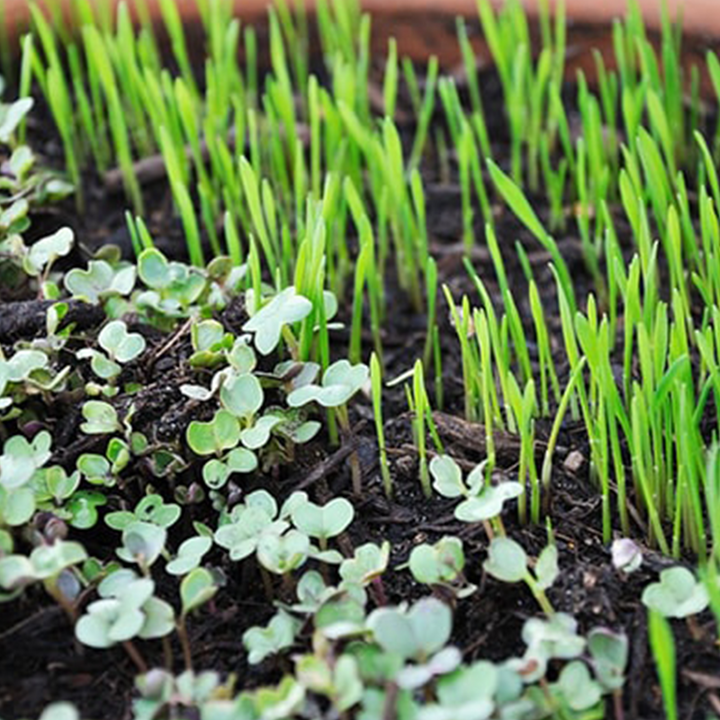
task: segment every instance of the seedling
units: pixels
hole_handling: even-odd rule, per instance
[[[22,435],[16,435],[8,439],[3,446],[3,452],[0,456],[0,481],[4,487],[11,490],[22,487],[32,478],[36,471],[40,468],[50,459],[52,438],[47,431],[42,431],[31,441],[26,440]]]
[[[465,566],[465,556],[462,542],[458,537],[446,536],[433,545],[425,544],[414,547],[409,558],[408,566],[416,582],[433,585],[440,585],[448,587],[460,598],[467,597],[477,589],[472,585],[462,586],[464,579],[463,570]]]
[[[317,657],[313,655],[306,655],[296,659],[296,673],[299,681],[313,691],[329,698],[335,707],[342,712],[347,711],[359,702],[362,696],[364,689],[357,661],[354,657],[347,655],[341,656],[333,666],[328,659]]]
[[[660,576],[660,581],[649,585],[644,590],[642,596],[642,603],[656,614],[672,618],[683,618],[695,615],[706,609],[709,601],[707,591],[703,583],[696,580],[692,572],[683,567],[674,567],[661,571]]]
[[[74,243],[74,233],[70,228],[64,227],[54,233],[35,242],[31,245],[23,259],[23,269],[27,274],[41,279],[41,285],[48,277],[53,265],[56,260],[69,254]]]
[[[167,572],[173,575],[186,575],[195,569],[199,566],[203,558],[212,547],[212,538],[202,535],[185,539],[178,549],[175,557],[167,563],[165,568]]]
[[[386,541],[379,546],[369,543],[356,548],[353,557],[343,560],[339,568],[340,576],[345,582],[365,586],[371,583],[377,583],[385,572],[387,568],[390,554],[390,543]]]
[[[129,563],[137,563],[145,575],[164,550],[168,532],[162,527],[152,523],[141,521],[133,521],[124,527],[122,535],[122,546],[116,550],[117,556]]]
[[[183,650],[186,669],[192,671],[192,655],[186,627],[186,620],[187,616],[211,600],[217,591],[218,587],[209,571],[203,568],[195,567],[183,579],[180,585],[181,611],[177,624],[177,629]]]
[[[64,278],[65,287],[72,296],[93,303],[116,296],[126,296],[131,293],[135,285],[136,271],[134,266],[126,266],[114,269],[111,264],[103,260],[93,260],[88,263],[88,270],[75,268],[69,271]]]
[[[665,712],[668,720],[677,720],[678,716],[676,659],[675,644],[670,624],[661,613],[650,609],[648,616],[648,632],[651,650],[656,662],[658,676],[660,681]]]
[[[493,486],[486,482],[486,463],[480,463],[468,474],[467,479],[463,481],[461,469],[451,457],[446,455],[440,455],[433,458],[430,464],[430,471],[434,479],[433,486],[435,490],[445,497],[454,498],[465,498],[456,507],[454,513],[456,518],[465,522],[492,522],[499,532],[505,534],[500,517],[505,502],[521,495],[525,489],[518,482],[508,481]]]
[[[182,511],[178,505],[164,502],[162,496],[153,493],[146,496],[139,501],[133,512],[125,511],[119,511],[110,513],[105,517],[105,521],[108,526],[116,530],[124,531],[127,527],[136,522],[149,523],[165,529],[175,524],[180,517]]]
[[[213,490],[217,490],[224,487],[231,475],[235,473],[249,473],[254,471],[258,465],[258,460],[256,455],[251,451],[245,448],[234,448],[227,455],[224,461],[213,459],[207,461],[203,467],[203,479],[206,485]]]
[[[287,577],[289,573],[303,565],[311,554],[311,547],[308,535],[295,529],[289,529],[282,533],[270,532],[264,532],[258,540],[256,549],[258,562],[267,570],[273,573]]]
[[[155,585],[153,581],[147,578],[139,579],[133,577],[129,571],[117,571],[104,580],[97,589],[102,598],[90,604],[85,615],[78,620],[75,629],[76,638],[84,644],[96,648],[107,648],[121,642],[143,673],[146,669],[144,662],[130,641],[134,638],[150,639],[163,637],[169,634],[175,628],[173,608],[168,603],[154,596]]]
[[[223,362],[225,358],[225,351],[231,350],[235,344],[232,334],[226,332],[221,323],[215,320],[204,320],[191,325],[191,337],[194,352],[189,361],[194,367],[213,367]]]
[[[311,402],[315,402],[326,408],[334,408],[341,426],[347,435],[351,432],[349,416],[346,404],[365,383],[368,379],[369,369],[365,364],[352,365],[346,360],[339,360],[328,367],[323,375],[321,385],[309,384],[292,391],[287,398],[288,406],[293,407],[301,407]],[[357,453],[352,453],[351,458],[351,466],[354,494],[359,497],[361,493],[361,475]]]
[[[456,669],[460,661],[459,651],[453,647],[444,647],[449,638],[452,620],[451,613],[445,604],[433,598],[427,598],[419,601],[408,610],[404,608],[382,608],[375,611],[368,617],[367,625],[373,632],[375,641],[385,652],[396,655],[404,661],[414,660],[416,664],[404,666],[397,674],[397,682],[402,687],[410,689],[422,686],[437,676],[445,675]]]
[[[120,374],[122,365],[126,364],[136,359],[144,352],[146,345],[144,337],[138,333],[129,333],[126,324],[118,319],[107,324],[100,333],[98,337],[98,343],[107,355],[87,347],[77,352],[78,359],[90,358],[93,372],[102,379],[111,380]]]
[[[572,711],[579,712],[587,711],[596,706],[600,702],[602,695],[602,686],[592,678],[590,671],[584,662],[576,660],[567,664],[561,671],[555,688],[564,702]]]
[[[237,446],[240,440],[241,426],[236,417],[225,409],[221,409],[216,412],[211,422],[192,421],[187,430],[187,441],[192,451],[201,456],[221,453]]]
[[[367,366],[360,364],[353,366],[346,360],[340,360],[327,368],[323,376],[321,385],[307,384],[291,392],[286,400],[291,407],[301,407],[311,402],[315,402],[327,408],[339,408],[347,403],[364,385],[368,377],[369,371]]]
[[[497,579],[509,583],[525,582],[548,617],[552,617],[555,613],[547,598],[545,592],[555,581],[559,573],[557,557],[557,549],[555,545],[548,545],[540,554],[535,565],[534,573],[529,570],[526,553],[518,543],[508,537],[497,537],[492,540],[488,552],[488,558],[483,565],[484,570]]]
[[[197,268],[189,267],[179,262],[169,262],[160,251],[153,247],[148,247],[141,252],[137,264],[137,275],[148,289],[137,296],[135,302],[138,307],[163,320],[183,317],[187,316],[192,305],[198,301],[203,293],[207,290],[208,280],[207,276]]]
[[[589,633],[587,644],[596,678],[604,689],[612,693],[614,698],[616,713],[622,709],[622,688],[624,684],[629,652],[629,645],[627,636],[622,633],[617,633],[605,628],[596,628]]]
[[[118,417],[117,412],[113,406],[103,401],[90,400],[83,405],[82,412],[85,421],[81,426],[82,431],[89,435],[98,434],[112,434],[123,429]]]
[[[5,442],[0,460],[0,524],[15,527],[26,523],[32,516],[36,508],[35,494],[29,485],[35,474],[50,458],[51,437],[48,432],[42,431],[30,442],[20,435],[13,436]]]
[[[298,529],[310,536],[318,539],[322,550],[326,549],[328,539],[336,536],[345,531],[352,521],[354,516],[354,510],[352,504],[343,498],[335,498],[322,507],[309,501],[297,504],[292,510],[291,517],[294,524]]]
[[[520,662],[512,662],[510,666],[519,669],[524,667],[523,677],[526,682],[533,682],[541,678],[545,675],[548,663],[551,659],[573,659],[579,657],[583,652],[586,646],[586,640],[577,633],[577,621],[571,616],[564,613],[557,613],[544,620],[537,618],[531,618],[524,623],[522,634],[523,640],[527,646],[525,654]]]
[[[248,663],[253,664],[258,664],[266,658],[292,646],[295,640],[295,636],[299,629],[300,623],[285,611],[279,611],[270,621],[266,627],[252,627],[243,634],[243,643],[248,651]]]
[[[265,532],[281,533],[289,527],[289,523],[281,519],[277,519],[278,513],[277,503],[267,491],[258,490],[248,495],[244,503],[235,507],[228,521],[217,529],[214,535],[215,542],[230,551],[230,558],[237,562],[247,557],[256,551],[261,536]]]
[[[128,332],[126,324],[122,321],[112,321],[103,328],[98,337],[98,343],[106,352],[110,359],[121,364],[126,364],[138,358],[144,352],[146,345],[145,340],[141,334]]]
[[[305,297],[296,293],[295,288],[291,286],[280,292],[265,305],[258,309],[252,317],[243,326],[243,331],[254,333],[254,340],[257,350],[263,355],[268,355],[277,347],[285,326],[302,320],[308,316],[312,309],[312,303]],[[259,299],[252,298],[256,303]]]
[[[80,588],[77,578],[66,571],[83,562],[88,556],[83,546],[79,542],[59,540],[50,545],[43,545],[35,548],[28,557],[18,554],[8,554],[0,559],[0,587],[11,594],[1,596],[1,600],[7,600],[21,593],[25,587],[35,582],[41,581],[50,595],[73,617],[73,603]]]
[[[114,437],[109,442],[104,456],[94,453],[84,453],[77,459],[77,469],[87,481],[94,485],[101,485],[109,488],[116,484],[116,477],[127,465],[130,461],[131,455],[131,449],[124,440]],[[142,451],[139,447],[134,449]]]
[[[34,99],[30,97],[26,97],[17,100],[11,103],[4,103],[0,102],[0,143],[6,145],[10,144],[12,138],[21,123],[32,109],[34,104]]]
[[[614,567],[618,570],[624,573],[629,574],[636,571],[642,565],[642,552],[636,543],[632,540],[628,538],[621,538],[614,541],[611,548],[612,562]]]
[[[380,456],[379,460],[383,484],[387,498],[392,497],[392,480],[388,464],[387,450],[384,431],[382,408],[382,377],[380,365],[377,355],[373,352],[370,362],[370,373],[374,418]]]

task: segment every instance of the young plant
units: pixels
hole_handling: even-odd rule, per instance
[[[409,557],[408,566],[416,582],[447,587],[459,598],[467,597],[475,591],[476,587],[472,585],[465,585],[463,570],[465,566],[465,558],[462,541],[458,538],[453,536],[445,536],[433,545],[423,544],[414,547]]]
[[[248,651],[248,662],[252,665],[258,664],[268,657],[289,648],[294,644],[296,634],[300,628],[300,622],[287,612],[280,610],[269,622],[265,627],[252,627],[245,632],[242,638],[243,644]]]
[[[326,551],[328,539],[338,536],[346,530],[354,518],[354,510],[352,504],[344,498],[335,498],[323,506],[317,505],[309,501],[299,502],[294,505],[291,514],[292,521],[296,528],[311,537],[317,538],[322,551]]]
[[[550,604],[545,592],[555,581],[559,573],[557,554],[557,546],[549,545],[542,551],[535,564],[534,572],[529,571],[527,555],[521,546],[515,541],[506,537],[495,537],[491,542],[488,552],[488,558],[483,565],[484,570],[497,579],[509,583],[525,582],[528,586],[544,612],[550,619],[556,614]]]
[[[186,670],[192,670],[192,654],[186,626],[186,617],[211,600],[219,588],[211,573],[204,568],[196,567],[189,572],[183,579],[180,585],[181,611],[177,623],[177,631],[182,646]],[[209,541],[209,537],[200,539]]]
[[[651,650],[656,663],[658,675],[660,682],[665,712],[668,720],[677,720],[679,716],[677,694],[676,654],[675,644],[670,624],[660,612],[656,612],[651,609],[648,615],[648,633]]]
[[[370,375],[374,417],[376,432],[378,440],[379,456],[381,475],[385,493],[388,498],[392,498],[392,480],[388,463],[387,450],[384,431],[384,427],[382,409],[382,373],[377,355],[373,353],[370,360]]]
[[[647,586],[644,590],[641,598],[644,605],[656,614],[672,618],[684,618],[698,614],[707,608],[709,601],[707,590],[703,582],[696,580],[692,572],[685,568],[679,566],[663,570],[660,574],[660,580]]]
[[[154,596],[155,584],[150,578],[137,579],[131,571],[121,570],[112,574],[100,583],[98,589],[101,599],[93,602],[88,606],[87,611],[78,621],[75,627],[75,635],[81,643],[94,648],[107,648],[121,642],[141,672],[146,672],[147,668],[144,661],[131,641],[135,638],[150,639],[163,637],[171,633],[175,626],[173,606]]]
[[[433,458],[430,464],[430,472],[434,479],[433,488],[446,498],[464,498],[456,507],[454,513],[456,518],[464,522],[484,522],[490,538],[494,535],[492,528],[501,534],[505,535],[501,517],[504,503],[521,495],[525,491],[520,483],[512,481],[503,482],[495,486],[488,482],[485,462],[476,465],[464,481],[459,465],[449,456],[441,455]]]
[[[290,407],[302,407],[311,402],[315,402],[323,407],[335,409],[341,427],[346,434],[350,436],[351,430],[347,403],[366,383],[369,373],[369,368],[365,364],[352,365],[346,360],[338,360],[327,368],[324,373],[320,385],[314,384],[308,384],[294,390],[287,396],[287,402]],[[354,493],[359,497],[362,491],[361,482],[361,471],[357,454],[353,452],[350,459]]]

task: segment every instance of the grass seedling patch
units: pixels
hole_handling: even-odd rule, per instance
[[[375,720],[710,717],[717,709],[719,585],[720,246],[717,106],[720,64],[711,49],[688,70],[681,27],[664,8],[658,31],[650,30],[633,0],[603,45],[593,35],[576,36],[562,3],[541,2],[535,20],[514,0],[502,7],[478,0],[477,15],[446,23],[460,64],[446,68],[436,47],[419,60],[403,56],[403,37],[376,43],[373,19],[355,1],[321,0],[314,7],[278,0],[260,25],[246,24],[228,0],[148,3],[71,1],[68,14],[33,3],[30,28],[12,58],[0,36],[0,443],[0,716],[49,720],[186,717]],[[577,47],[591,60],[579,71],[570,70]]]

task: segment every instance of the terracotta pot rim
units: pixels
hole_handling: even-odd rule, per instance
[[[477,0],[360,0],[363,8],[376,15],[420,15],[477,17]],[[672,18],[681,13],[685,35],[720,39],[720,16],[716,0],[667,0],[668,9]],[[572,23],[606,26],[616,19],[625,15],[628,0],[565,0],[568,20]],[[2,13],[11,37],[21,33],[27,26],[29,14],[28,0],[1,0],[4,6]],[[263,17],[273,0],[234,0],[236,12],[239,16],[249,20]],[[662,0],[639,0],[648,28],[660,28]],[[198,10],[194,0],[176,0],[186,22],[191,22],[197,18]],[[539,0],[522,0],[530,15],[536,14]],[[148,4],[154,17],[159,15],[158,0],[150,0]],[[310,11],[316,6],[316,0],[303,0]],[[40,0],[45,2],[60,3],[67,7],[70,0]],[[497,6],[501,6],[505,0],[491,0]],[[552,8],[560,0],[549,0]],[[116,3],[120,0],[111,0]]]

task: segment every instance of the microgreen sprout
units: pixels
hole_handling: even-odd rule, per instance
[[[473,593],[476,589],[473,585],[462,586],[464,578],[463,571],[466,562],[462,542],[459,538],[452,536],[445,536],[433,545],[424,544],[414,547],[409,557],[408,566],[415,580],[420,583],[432,585],[442,585],[451,588],[459,598],[465,597]]]
[[[488,552],[488,557],[483,566],[486,572],[499,580],[510,583],[525,582],[545,613],[550,617],[554,616],[554,611],[547,598],[545,592],[555,581],[559,573],[557,557],[557,549],[555,545],[548,545],[540,554],[535,565],[534,573],[529,570],[527,556],[522,546],[512,539],[505,537],[497,537],[492,540]]]
[[[322,507],[309,501],[295,504],[290,517],[297,528],[310,536],[318,539],[321,549],[325,550],[328,539],[339,535],[347,529],[354,517],[354,510],[352,504],[344,498],[335,498]]]
[[[265,305],[259,308],[255,314],[243,326],[243,331],[253,333],[255,346],[262,355],[267,355],[276,348],[280,340],[283,330],[286,325],[298,322],[308,316],[312,309],[312,303],[304,296],[297,294],[294,287],[288,287],[275,296]],[[259,298],[253,298],[253,302],[259,302]]]
[[[138,579],[126,571],[118,571],[104,580],[97,589],[102,598],[90,604],[85,615],[78,620],[75,629],[76,636],[81,643],[96,648],[106,648],[118,643],[122,643],[144,672],[145,666],[131,642],[134,637],[146,639],[158,638],[169,634],[174,629],[174,611],[168,603],[154,596],[155,584],[149,578]]]
[[[463,498],[454,511],[456,519],[466,522],[477,522],[492,523],[500,533],[505,534],[500,517],[505,502],[523,494],[523,488],[519,483],[512,481],[503,482],[497,485],[490,485],[486,479],[486,463],[482,462],[473,468],[464,481],[459,465],[448,455],[440,455],[433,458],[430,464],[430,471],[434,479],[433,486],[438,493],[449,498]]]
[[[698,614],[708,606],[708,596],[706,588],[702,582],[696,580],[692,572],[683,567],[674,567],[661,571],[659,582],[652,583],[645,588],[642,595],[642,603],[653,611],[665,617],[682,618]]]
[[[280,610],[270,621],[266,627],[252,627],[243,634],[243,643],[248,651],[248,661],[252,664],[258,664],[271,655],[275,654],[293,645],[299,626],[299,622],[286,612]]]
[[[315,402],[326,408],[334,408],[341,426],[347,434],[351,432],[347,403],[364,385],[368,379],[369,369],[365,364],[352,365],[348,360],[338,360],[327,368],[324,373],[320,385],[308,384],[294,390],[286,397],[289,407],[301,407],[311,402]],[[352,453],[351,458],[351,467],[353,478],[353,488],[356,495],[361,496],[361,475],[357,453]]]

